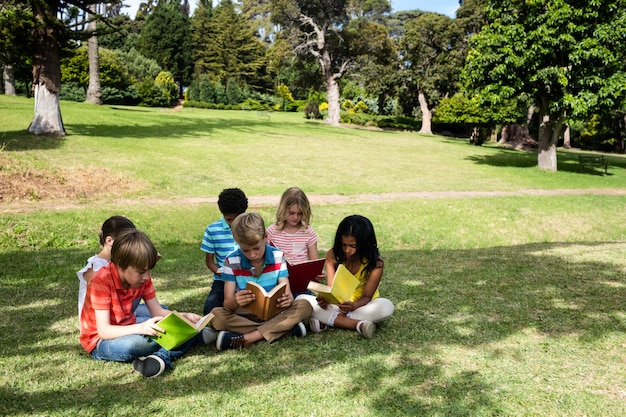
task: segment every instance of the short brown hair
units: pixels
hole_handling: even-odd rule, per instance
[[[265,225],[262,217],[258,213],[250,212],[248,213],[243,213],[236,217],[232,223],[231,227],[234,240],[240,245],[245,245],[249,246],[257,244],[260,241],[265,239]]]
[[[111,251],[111,261],[117,266],[122,269],[133,267],[139,270],[148,269],[153,269],[158,259],[158,253],[154,245],[146,234],[137,229],[127,229],[122,231],[114,241]]]

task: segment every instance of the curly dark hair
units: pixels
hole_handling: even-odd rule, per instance
[[[243,213],[247,210],[248,206],[248,200],[245,194],[241,189],[237,188],[229,188],[224,190],[219,194],[218,201],[218,205],[219,209],[222,214],[236,214],[238,215]]]

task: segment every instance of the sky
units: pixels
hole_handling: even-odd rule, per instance
[[[412,10],[418,9],[424,11],[436,12],[447,15],[450,17],[455,17],[455,13],[459,5],[459,0],[390,0],[391,2],[393,11]],[[134,18],[139,4],[144,0],[125,0],[124,3],[132,7],[123,9],[125,13]],[[195,0],[190,0],[189,2],[193,9],[198,1]]]

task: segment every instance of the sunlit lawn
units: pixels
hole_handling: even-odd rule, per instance
[[[0,200],[0,330],[5,337],[0,347],[0,415],[64,415],[369,416],[617,416],[626,414],[626,227],[623,214],[626,203],[626,162],[622,155],[610,155],[609,176],[580,172],[576,152],[559,151],[559,172],[547,173],[536,169],[536,155],[499,149],[492,145],[475,147],[462,140],[405,133],[336,128],[304,120],[301,114],[272,114],[269,123],[252,112],[189,110],[178,112],[149,109],[99,107],[63,102],[62,108],[68,136],[62,139],[34,139],[25,132],[32,115],[32,100],[0,97],[0,175],[31,172],[71,182],[73,177],[87,178],[91,171],[122,184],[88,196],[45,199]],[[200,312],[211,281],[199,247],[204,227],[219,216],[214,199],[222,188],[237,186],[260,202],[250,207],[271,222],[281,191],[296,184],[313,197],[336,195],[353,196],[353,202],[313,204],[313,224],[320,237],[320,252],[329,248],[336,224],[347,214],[360,213],[373,219],[386,265],[380,291],[397,305],[395,315],[368,341],[351,332],[336,330],[220,354],[211,346],[196,348],[176,363],[176,368],[155,380],[145,380],[127,364],[98,362],[89,358],[79,346],[76,313],[77,271],[98,248],[97,231],[103,220],[113,214],[125,214],[152,237],[163,256],[153,273],[160,300],[174,309]],[[421,198],[365,199],[357,194],[490,190],[491,195],[452,197],[424,193]],[[618,190],[612,194],[537,195],[527,190]]]

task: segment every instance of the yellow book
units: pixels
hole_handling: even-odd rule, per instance
[[[255,296],[255,300],[244,307],[253,313],[262,320],[266,321],[272,318],[286,308],[278,307],[278,299],[285,293],[287,282],[280,283],[267,293],[261,285],[254,282],[247,282],[246,289],[252,291]]]
[[[343,264],[340,264],[337,269],[334,278],[332,287],[312,281],[308,284],[307,288],[312,291],[320,297],[325,298],[330,304],[339,304],[350,300],[355,290],[358,286],[360,282]]]
[[[171,350],[183,344],[201,332],[204,327],[210,323],[214,316],[212,313],[207,314],[194,324],[177,311],[173,311],[156,324],[166,331],[158,336],[151,336],[151,338],[165,348]]]

